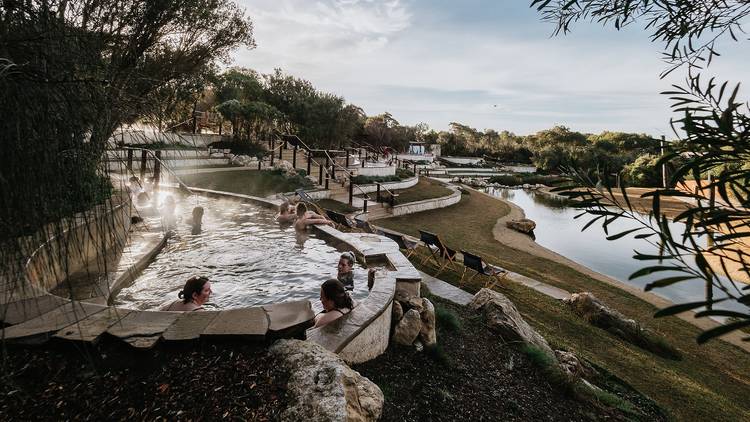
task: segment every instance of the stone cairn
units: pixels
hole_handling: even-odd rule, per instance
[[[436,322],[434,305],[426,298],[417,297],[403,291],[397,291],[393,302],[392,311],[392,323],[394,327],[392,339],[395,343],[408,346],[413,345],[420,351],[426,346],[431,346],[435,345],[437,341],[436,334]]]

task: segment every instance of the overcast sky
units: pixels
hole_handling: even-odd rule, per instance
[[[373,115],[388,111],[402,124],[426,123],[436,130],[446,129],[452,120],[480,129],[508,130],[520,134],[528,134],[560,124],[581,132],[599,132],[609,130],[671,135],[669,100],[658,93],[684,78],[682,73],[667,81],[657,77],[666,66],[660,59],[661,45],[649,42],[648,33],[635,26],[620,32],[591,23],[579,23],[569,35],[551,38],[552,24],[541,22],[539,13],[528,7],[530,0],[407,0],[397,1],[343,0],[241,0],[255,26],[256,49],[236,51],[234,64],[267,73],[278,67],[289,74],[309,80],[319,89],[339,95]],[[740,45],[728,43],[711,71],[723,80],[741,81],[746,77],[750,59],[741,55]]]

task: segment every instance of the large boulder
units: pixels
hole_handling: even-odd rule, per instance
[[[392,320],[393,324],[395,324],[403,318],[404,312],[400,302],[394,300],[393,302],[392,309]]]
[[[529,219],[523,218],[525,219],[518,219],[507,221],[506,224],[507,227],[525,234],[531,234],[536,227],[536,223]]]
[[[589,380],[594,378],[599,375],[594,368],[585,361],[578,358],[574,353],[561,350],[555,350],[555,354],[561,370],[571,379],[575,380],[583,378]]]
[[[415,309],[411,309],[404,313],[403,317],[396,325],[394,331],[393,340],[398,344],[407,345],[411,345],[420,333],[422,324],[420,313]]]
[[[420,316],[422,323],[419,334],[419,338],[424,345],[429,346],[433,345],[437,343],[436,332],[436,318],[434,305],[426,298],[422,298],[422,309]]]
[[[534,346],[542,351],[552,359],[555,360],[555,355],[546,340],[527,323],[522,317],[512,302],[505,296],[500,293],[483,287],[474,297],[468,306],[472,309],[482,312],[490,329],[501,336],[507,342],[523,342]]]
[[[297,340],[279,340],[270,349],[271,355],[279,359],[284,368],[288,370],[290,376],[287,386],[287,393],[290,403],[289,407],[282,412],[282,420],[291,421],[305,420],[310,421],[376,421],[381,416],[384,397],[378,386],[347,366],[342,359],[315,343]]]
[[[564,301],[572,310],[576,314],[588,322],[646,350],[650,351],[664,357],[675,359],[681,359],[680,352],[662,340],[654,333],[649,330],[642,328],[638,322],[609,307],[597,299],[591,292],[574,293]]]

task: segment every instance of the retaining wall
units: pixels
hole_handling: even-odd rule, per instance
[[[456,189],[451,195],[445,197],[430,199],[398,205],[390,208],[390,211],[393,216],[405,215],[434,209],[443,208],[453,205],[459,202],[461,198],[461,192]]]

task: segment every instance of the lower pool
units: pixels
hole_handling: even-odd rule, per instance
[[[275,211],[252,204],[220,199],[192,196],[176,200],[173,232],[165,247],[131,285],[121,290],[114,300],[115,305],[144,310],[153,310],[168,302],[174,301],[188,278],[195,275],[207,275],[211,280],[213,293],[207,307],[220,309],[244,307],[309,298],[315,305],[318,301],[320,284],[327,279],[336,277],[336,267],[342,251],[328,244],[311,232],[297,232],[293,227],[280,225],[274,221]],[[354,270],[355,289],[351,295],[355,298],[367,297],[367,269],[356,263]],[[199,205],[205,210],[201,232],[193,235],[190,222],[192,208]],[[160,224],[163,219],[145,218],[148,224]],[[162,194],[161,202],[165,203],[166,195]]]

